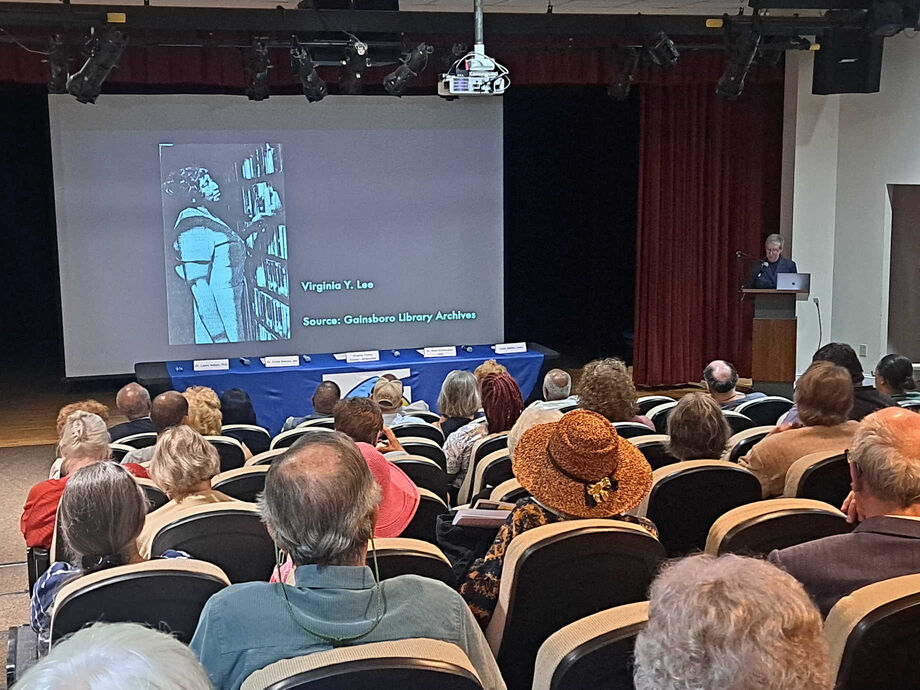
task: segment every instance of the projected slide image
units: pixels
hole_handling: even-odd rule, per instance
[[[166,274],[169,345],[178,345],[283,340],[291,338],[287,227],[285,218],[282,149],[279,143],[225,144],[159,144]]]

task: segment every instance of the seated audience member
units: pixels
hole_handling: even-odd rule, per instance
[[[399,537],[409,524],[414,516],[420,502],[420,494],[417,486],[399,467],[388,461],[368,439],[377,439],[383,427],[382,415],[377,405],[370,398],[346,398],[338,403],[335,408],[336,430],[344,433],[354,441],[381,490],[381,496],[373,535],[380,538]],[[294,566],[289,557],[281,567],[273,573],[271,581],[285,580]]]
[[[62,495],[59,510],[60,534],[72,562],[57,561],[36,581],[31,602],[31,625],[44,644],[50,640],[51,618],[56,597],[62,586],[71,580],[82,575],[120,565],[141,562],[147,558],[138,554],[136,541],[144,522],[147,506],[143,491],[126,468],[114,463],[102,462],[84,467],[74,473]],[[164,554],[165,558],[188,557],[183,552],[169,551]]]
[[[474,419],[481,406],[481,400],[478,383],[473,373],[462,370],[454,370],[449,373],[442,384],[437,403],[437,409],[441,416],[439,423],[441,429],[446,439],[449,435]]]
[[[394,452],[404,450],[391,430],[384,425],[382,413],[378,404],[369,398],[359,397],[341,399],[336,405],[333,411],[333,417],[335,430],[343,432],[357,443],[361,443],[376,448],[382,453]],[[380,439],[381,433],[386,438],[385,442]]]
[[[635,386],[624,362],[616,357],[591,361],[585,366],[577,387],[580,408],[600,413],[611,422],[634,422],[641,423],[654,430],[652,422],[645,415],[638,415],[637,398]]]
[[[488,359],[474,369],[474,375],[479,385],[481,386],[483,380],[490,374],[509,374],[508,370],[494,359]]]
[[[587,410],[576,410],[564,415],[558,422],[537,425],[524,432],[514,449],[512,459],[513,473],[520,483],[532,495],[518,501],[485,556],[473,562],[461,585],[460,592],[483,627],[488,624],[497,603],[505,554],[509,545],[516,536],[530,529],[564,520],[582,518],[607,518],[638,523],[657,536],[654,525],[646,519],[625,514],[639,505],[651,488],[652,470],[642,453],[627,440],[619,437],[615,430],[603,416]]]
[[[509,432],[507,438],[507,449],[510,457],[513,457],[515,449],[521,437],[528,429],[539,424],[546,424],[559,421],[563,415],[561,411],[554,409],[548,409],[532,406],[524,410]]]
[[[175,426],[189,424],[189,407],[186,398],[181,394],[175,391],[167,391],[154,398],[151,407],[151,419],[159,439],[164,431]],[[153,456],[155,446],[149,446],[144,448],[132,450],[122,459],[122,463],[149,463]]]
[[[902,355],[890,354],[882,358],[877,365],[874,373],[876,390],[898,402],[907,401],[920,401],[920,391],[916,390],[917,386],[913,376],[913,365],[910,359]]]
[[[189,426],[181,425],[164,430],[158,439],[149,469],[150,477],[170,500],[164,505],[149,514],[137,542],[139,552],[142,557],[149,559],[153,538],[161,528],[185,516],[199,506],[228,502],[238,503],[235,499],[211,488],[211,480],[220,470],[219,456],[215,447]]]
[[[237,424],[258,425],[257,418],[249,393],[239,388],[229,388],[219,397],[223,425]]]
[[[401,380],[390,374],[384,374],[374,383],[370,398],[378,404],[383,415],[384,426],[390,427],[408,423],[425,423],[423,419],[405,413],[403,406],[403,392],[404,386]]]
[[[846,418],[853,401],[852,385],[846,370],[829,362],[819,361],[813,363],[797,382],[794,398],[801,422],[795,428],[778,427],[754,447],[749,454],[740,459],[739,463],[757,476],[761,483],[764,498],[778,496],[784,491],[786,471],[796,460],[811,453],[824,452],[842,453],[847,449],[858,424]]]
[[[722,409],[732,410],[742,403],[767,396],[763,392],[754,392],[747,394],[736,390],[738,375],[734,366],[730,363],[723,360],[714,360],[707,365],[703,373],[703,379],[712,398]]]
[[[213,389],[202,386],[191,386],[182,394],[188,402],[188,425],[203,436],[217,436],[222,435],[222,429],[223,419],[220,400],[216,393]],[[251,458],[252,454],[246,444],[241,442],[245,460]]]
[[[188,647],[170,635],[135,623],[96,623],[79,631],[56,644],[53,650],[25,673],[16,683],[16,690],[47,690],[51,688],[67,688],[71,690],[123,690],[129,688],[142,688],[146,690],[212,690],[211,685],[206,672]]]
[[[578,396],[571,394],[572,381],[570,375],[562,369],[551,369],[544,377],[542,388],[543,400],[532,402],[531,407],[540,407],[544,409],[557,409],[578,404],[579,400]]]
[[[831,687],[829,656],[820,615],[799,583],[785,573],[761,560],[731,554],[717,557],[707,555],[692,556],[667,564],[650,587],[649,621],[636,638],[634,681],[636,690],[826,690]]]
[[[684,395],[668,416],[667,430],[669,435],[668,446],[669,453],[680,460],[717,459],[721,457],[731,433],[731,429],[721,409],[714,399],[700,391]]]
[[[20,526],[28,547],[50,548],[58,504],[70,476],[80,468],[107,460],[109,456],[109,437],[105,422],[97,415],[78,410],[69,416],[63,428],[58,450],[63,461],[61,467],[61,477],[40,482],[30,489],[21,517]],[[133,463],[123,465],[131,474],[144,478],[148,476],[143,467]]]
[[[865,417],[853,437],[848,454],[853,490],[844,505],[850,521],[861,521],[851,533],[823,538],[770,553],[769,560],[787,571],[802,583],[825,616],[839,599],[866,585],[897,576],[920,573],[920,415],[901,408],[887,408]]]
[[[275,661],[352,644],[411,638],[431,638],[454,643],[466,653],[486,689],[505,688],[493,655],[461,597],[444,583],[408,574],[376,583],[374,571],[365,565],[368,543],[373,535],[381,491],[355,444],[343,433],[305,434],[270,467],[259,503],[266,524],[279,548],[293,557],[295,585],[252,582],[232,585],[214,595],[206,604],[191,644],[216,688],[237,690],[251,673]]]
[[[115,425],[108,430],[113,442],[117,442],[121,438],[135,434],[155,431],[153,424],[150,417],[151,405],[150,395],[147,389],[132,381],[120,389],[116,396],[116,405],[118,409],[129,421]]]
[[[444,445],[449,483],[456,489],[461,486],[470,462],[472,448],[476,441],[489,434],[509,431],[517,420],[523,410],[523,400],[520,390],[512,377],[508,373],[500,374],[494,373],[485,377],[481,383],[481,396],[486,419],[484,423],[477,420],[465,425],[450,435]]]
[[[331,381],[324,381],[317,386],[312,397],[312,404],[314,409],[314,413],[309,415],[299,417],[289,416],[283,426],[282,431],[286,431],[294,428],[304,422],[313,419],[324,418],[332,416],[334,406],[341,399],[341,392],[339,386]]]
[[[91,399],[71,403],[62,407],[59,411],[56,420],[56,429],[58,438],[60,439],[67,419],[73,412],[80,411],[84,411],[99,416],[104,422],[108,422],[109,414],[109,408],[101,402]]]

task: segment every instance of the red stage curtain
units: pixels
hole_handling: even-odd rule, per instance
[[[734,258],[737,249],[758,257],[763,236],[778,231],[783,104],[782,82],[751,84],[737,102],[729,102],[715,96],[712,83],[692,85],[646,85],[640,91],[640,169],[639,178],[634,378],[638,384],[657,385],[699,380],[705,363],[717,357],[732,361],[743,375],[750,375],[751,351],[751,307],[740,300],[739,286],[747,266]]]

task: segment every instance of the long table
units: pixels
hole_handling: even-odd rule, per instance
[[[330,353],[310,355],[311,362],[302,361],[297,367],[266,368],[257,357],[250,358],[248,364],[243,364],[240,359],[230,359],[230,370],[210,371],[194,371],[192,360],[138,363],[135,367],[138,382],[155,393],[170,388],[181,392],[193,385],[208,386],[220,394],[227,389],[237,387],[246,391],[251,397],[259,423],[273,434],[278,433],[287,417],[312,414],[311,396],[317,385],[324,380],[333,380],[339,385],[343,395],[368,395],[376,378],[385,373],[392,373],[403,381],[409,401],[425,400],[434,411],[443,380],[450,371],[459,369],[471,371],[488,359],[493,358],[506,367],[519,385],[525,400],[536,386],[545,362],[558,358],[558,353],[535,343],[528,343],[528,352],[497,355],[489,345],[473,346],[471,352],[459,349],[456,357],[425,358],[415,350],[402,350],[398,357],[390,350],[380,350],[380,361],[352,364],[338,360]]]

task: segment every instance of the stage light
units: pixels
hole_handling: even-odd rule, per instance
[[[291,62],[293,74],[301,81],[303,92],[308,101],[312,103],[322,100],[327,94],[327,88],[325,82],[321,79],[316,71],[311,55],[308,49],[299,45],[294,38],[291,49]]]
[[[264,40],[254,40],[251,50],[247,57],[246,64],[246,71],[248,79],[246,94],[250,101],[261,101],[269,98],[270,94],[268,83],[268,71],[271,65]]]
[[[628,98],[640,61],[640,54],[638,50],[631,49],[620,67],[615,81],[608,89],[608,94],[617,101],[624,101]]]
[[[383,84],[388,93],[397,97],[401,96],[408,82],[416,77],[426,68],[429,56],[435,49],[425,43],[420,43],[395,70],[384,78]]]
[[[648,53],[653,63],[659,66],[666,67],[673,66],[677,61],[680,54],[672,40],[662,31],[657,34],[647,46]]]
[[[92,37],[88,43],[90,53],[86,61],[79,71],[67,78],[66,83],[66,91],[82,103],[94,103],[101,92],[102,85],[110,73],[117,65],[127,42],[127,35],[115,29],[110,29],[103,37]]]
[[[364,69],[368,67],[369,51],[368,44],[352,36],[346,48],[345,58],[342,62],[345,68],[346,76],[340,83],[341,91],[351,95],[356,95],[362,93],[362,76]]]
[[[54,94],[61,94],[66,93],[68,74],[68,61],[67,50],[60,34],[56,34],[51,37],[48,48],[46,62],[49,67],[49,71],[48,92]]]
[[[727,68],[719,80],[715,92],[718,95],[731,100],[737,99],[743,91],[745,79],[758,53],[762,38],[760,32],[754,31],[748,35],[742,46],[731,51]]]

